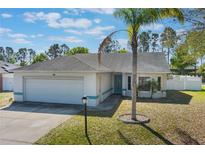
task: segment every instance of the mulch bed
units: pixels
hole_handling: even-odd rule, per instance
[[[133,124],[141,124],[150,122],[150,119],[144,115],[138,114],[136,114],[136,118],[134,121],[131,117],[133,116],[130,114],[125,114],[121,115],[117,118],[120,120],[124,122],[124,123]]]

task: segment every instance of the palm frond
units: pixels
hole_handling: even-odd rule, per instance
[[[177,18],[178,21],[182,23],[184,23],[184,19],[185,21],[183,13],[181,9],[173,8],[165,8],[163,9],[158,9],[159,11],[158,10],[159,14],[159,17],[162,19],[172,17]]]

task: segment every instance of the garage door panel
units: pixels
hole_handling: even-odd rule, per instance
[[[76,104],[80,104],[81,102],[81,98],[83,95],[83,80],[77,79],[76,80],[72,79],[68,80],[56,79],[57,80],[51,79],[25,79],[25,101],[44,102],[57,103]]]

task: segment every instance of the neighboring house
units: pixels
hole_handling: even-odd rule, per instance
[[[30,65],[14,70],[14,93],[15,101],[21,101],[44,102],[55,103],[78,104],[82,104],[81,100],[82,96],[87,95],[88,97],[90,106],[95,106],[112,94],[120,94],[127,96],[131,96],[131,87],[132,57],[131,53],[122,54],[114,53],[107,53],[101,55],[102,61],[100,65],[98,62],[98,54],[82,54],[71,56],[58,57],[56,59]],[[158,92],[152,97],[162,97],[164,93],[161,92],[166,89],[166,85],[167,75],[170,71],[164,55],[163,53],[138,53],[138,77],[137,81],[141,88],[139,95],[141,97],[150,97],[151,95],[149,81],[152,77],[159,83]]]
[[[13,74],[12,69],[18,68],[18,66],[16,65],[1,61],[0,62],[0,92],[5,91],[13,91]]]

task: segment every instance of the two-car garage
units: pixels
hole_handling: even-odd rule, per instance
[[[44,77],[38,78],[40,77],[25,77],[27,78],[23,78],[23,99],[24,101],[41,102],[55,103],[74,104],[79,104],[81,103],[81,99],[83,95],[83,77],[64,77],[66,78],[61,77],[61,78]]]

